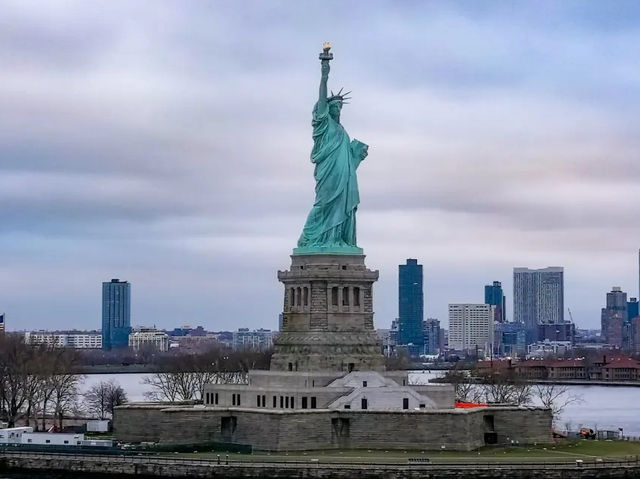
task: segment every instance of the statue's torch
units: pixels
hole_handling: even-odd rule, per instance
[[[331,43],[327,42],[323,42],[323,50],[319,55],[319,59],[322,61],[329,61],[333,59],[333,55],[330,51],[331,47]]]

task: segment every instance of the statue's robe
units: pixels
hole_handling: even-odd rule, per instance
[[[366,155],[366,145],[356,140],[352,142],[342,125],[330,116],[328,106],[321,110],[316,103],[312,120],[314,144],[311,154],[311,160],[315,165],[314,175],[316,183],[314,205],[309,214],[297,247],[312,248],[356,246],[356,210],[360,201],[356,173],[357,167]]]

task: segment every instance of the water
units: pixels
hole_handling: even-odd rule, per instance
[[[82,393],[86,391],[95,384],[111,380],[115,380],[125,391],[129,402],[143,401],[145,400],[144,393],[149,391],[149,386],[143,384],[143,379],[146,377],[151,376],[151,374],[141,373],[135,373],[131,374],[94,374],[86,375],[80,388]]]
[[[567,385],[569,394],[580,398],[580,401],[568,405],[562,413],[557,423],[560,429],[564,429],[568,425],[570,430],[576,430],[581,427],[587,427],[603,430],[617,430],[622,427],[624,436],[640,437],[640,387],[599,386],[601,385],[587,386]],[[444,371],[428,371],[422,372],[416,371],[411,374],[411,380],[418,384],[425,384],[429,380],[443,375]]]

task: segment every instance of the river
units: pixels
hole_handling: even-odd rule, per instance
[[[598,429],[617,430],[622,427],[625,436],[640,436],[640,388],[636,387],[612,386],[577,386],[573,385],[568,387],[570,394],[580,398],[580,401],[568,405],[557,422],[559,427],[564,429],[568,424],[573,431],[582,426]],[[110,379],[116,380],[126,391],[130,401],[145,401],[144,393],[148,390],[148,386],[142,384],[143,379],[150,374],[93,374],[86,376],[81,389],[86,390],[93,384]],[[428,372],[416,371],[411,373],[411,383],[426,383],[430,379],[437,377],[442,372]]]
[[[578,399],[578,401],[568,404],[556,422],[559,429],[577,430],[581,427],[604,430],[613,430],[618,431],[621,427],[625,436],[640,437],[640,387],[610,386],[595,385],[591,386],[567,385],[568,394]],[[411,380],[416,383],[423,384],[434,378],[443,375],[445,371],[413,371],[411,375]]]

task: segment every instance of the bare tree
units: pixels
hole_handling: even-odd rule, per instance
[[[10,427],[14,427],[16,422],[22,411],[23,406],[27,403],[31,370],[34,364],[33,350],[25,344],[20,336],[12,335],[2,335],[0,339],[0,407],[2,415]]]
[[[51,379],[52,387],[53,391],[52,396],[52,400],[54,408],[54,415],[58,420],[58,426],[61,430],[63,426],[63,419],[67,412],[77,409],[77,399],[79,394],[78,385],[84,377],[75,373],[78,360],[78,356],[75,351],[61,349],[56,351],[53,372]]]
[[[443,381],[447,382],[453,385],[454,389],[455,397],[456,402],[478,402],[482,401],[482,390],[468,371],[455,368],[447,371],[443,377]]]
[[[107,382],[101,382],[96,384],[95,384],[84,393],[85,404],[88,411],[101,419],[105,419],[107,414],[107,408],[108,386]]]
[[[29,376],[25,384],[26,404],[26,409],[24,414],[25,422],[25,426],[29,426],[32,420],[37,431],[37,415],[40,402],[42,398],[41,391],[41,384],[43,381],[43,377],[36,361],[34,361],[34,367]]]
[[[43,366],[42,377],[40,383],[40,399],[39,403],[41,414],[41,427],[43,431],[46,430],[46,419],[55,389],[55,383],[53,379],[55,373],[57,360],[57,355],[55,351],[51,351],[47,358],[47,360]]]
[[[108,417],[113,417],[114,408],[127,402],[127,398],[126,393],[122,387],[113,379],[106,381],[102,381],[92,386],[84,395],[87,407],[90,412],[96,415],[101,419],[105,419]]]
[[[526,383],[514,383],[499,381],[492,381],[482,384],[482,388],[484,399],[489,403],[519,405],[529,404],[531,398],[531,386]]]
[[[54,405],[54,410],[61,424],[63,412],[71,408],[77,396],[77,384],[81,377],[74,374],[77,363],[77,354],[68,350],[51,348],[46,346],[25,344],[21,336],[8,334],[0,337],[0,414],[12,428],[20,417],[28,426],[32,421],[37,430],[39,413],[42,413],[42,429],[46,428],[46,417],[50,405]]]
[[[505,369],[503,370],[493,370],[481,372],[478,376],[485,401],[491,403],[521,405],[527,404],[531,401],[532,395],[532,385],[518,376],[513,369]]]
[[[115,407],[122,405],[128,402],[126,391],[114,380],[109,381],[110,387],[107,398],[107,411],[113,419]]]
[[[144,395],[148,400],[157,401],[167,401],[174,402],[178,400],[178,394],[173,375],[173,373],[155,373],[144,378],[141,384],[150,386],[150,390],[145,392]]]
[[[533,395],[540,402],[542,406],[551,409],[554,422],[558,420],[567,406],[574,403],[579,403],[583,401],[582,397],[580,395],[572,393],[569,387],[565,385],[547,383],[543,384],[535,384]]]

